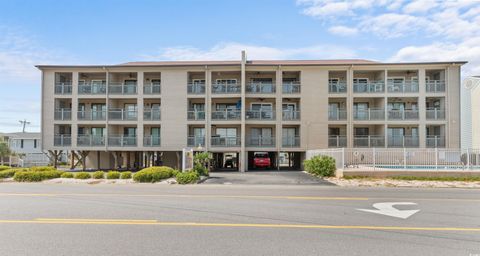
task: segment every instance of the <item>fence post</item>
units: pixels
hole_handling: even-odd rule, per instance
[[[435,148],[435,170],[438,170],[438,148]]]
[[[404,162],[404,170],[407,170],[406,165],[407,165],[406,160],[406,148],[404,147],[403,149],[404,153],[403,151],[404,160],[403,158]]]
[[[471,169],[470,168],[470,155],[468,147],[466,151],[467,153],[467,170]]]
[[[372,148],[373,154],[373,168],[375,172],[376,169],[376,152],[375,147]]]
[[[342,147],[342,170],[344,170],[345,166],[345,148]]]

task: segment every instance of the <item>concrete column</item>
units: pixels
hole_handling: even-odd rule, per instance
[[[419,113],[419,146],[421,148],[425,148],[426,146],[426,92],[425,75],[426,73],[424,68],[422,68],[418,70],[419,89],[418,105]]]
[[[385,122],[385,129],[384,134],[385,146],[383,147],[388,147],[388,130],[387,126],[388,122],[388,89],[387,85],[388,75],[388,71],[386,68],[384,71],[384,81],[385,85],[384,94],[384,111],[385,119],[384,124]]]
[[[138,110],[137,118],[138,122],[137,123],[137,147],[139,148],[143,148],[144,129],[143,125],[144,101],[144,90],[143,92],[144,84],[144,71],[139,71],[141,72],[137,72],[137,112]]]
[[[246,63],[247,59],[245,51],[242,51],[241,68],[241,133],[241,148],[239,156],[240,157],[239,166],[239,171],[244,173],[247,169],[248,161],[248,157],[246,156],[245,147],[246,140],[245,121],[246,106],[245,105],[246,83],[245,79],[246,77]]]
[[[77,116],[78,108],[78,79],[79,73],[77,72],[72,72],[72,98],[71,105],[72,103],[71,112],[71,118],[72,122],[71,129],[71,148],[76,148],[77,146],[77,141],[78,131],[77,120],[78,114]]]
[[[211,147],[211,115],[212,111],[211,86],[211,69],[210,71],[206,65],[205,68],[205,118],[206,122],[205,129],[205,145],[207,152]]]
[[[276,130],[275,135],[277,154],[277,169],[279,169],[279,157],[280,151],[282,147],[282,135],[283,137],[282,130],[282,125],[283,119],[282,121],[283,114],[282,110],[283,96],[282,98],[283,92],[283,75],[281,66],[278,66],[277,70],[276,71],[276,105]]]
[[[107,69],[106,74],[106,109],[107,113],[106,113],[105,132],[105,151],[108,151],[109,144],[108,142],[110,134],[109,119],[109,111],[110,107],[109,96],[109,87],[110,75]]]
[[[346,76],[347,90],[346,108],[347,114],[347,125],[346,129],[347,129],[346,133],[347,137],[347,148],[353,148],[354,146],[354,142],[353,111],[353,67],[348,67]]]

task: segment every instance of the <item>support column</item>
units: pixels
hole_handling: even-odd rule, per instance
[[[283,116],[283,110],[282,106],[283,102],[283,75],[281,66],[278,66],[276,72],[276,107],[276,127],[275,138],[276,142],[277,156],[276,160],[277,162],[277,170],[280,170],[279,161],[280,152],[282,148],[282,140],[283,136],[282,132],[283,132],[282,126]]]
[[[419,147],[422,148],[426,148],[426,92],[425,75],[426,73],[424,68],[418,70],[419,93],[418,101],[419,119]]]
[[[246,76],[246,63],[247,59],[245,51],[242,51],[241,68],[241,146],[239,166],[239,171],[244,173],[247,169],[248,165],[248,158],[246,155],[245,149],[246,137],[245,138],[246,134],[245,118],[246,108],[245,104],[246,82],[245,80]]]
[[[206,122],[205,129],[205,145],[206,151],[209,151],[211,147],[211,115],[212,111],[211,88],[211,72],[208,68],[208,66],[205,66],[205,118]]]
[[[78,79],[79,73],[77,72],[72,72],[72,88],[71,117],[72,122],[71,129],[71,148],[76,148],[77,146],[77,138],[78,128],[77,124],[78,110]]]
[[[352,66],[347,69],[346,81],[347,85],[347,98],[346,102],[347,118],[347,129],[346,133],[347,137],[347,148],[353,148],[354,146],[354,137],[353,116],[353,68]]]
[[[144,72],[141,71],[137,73],[137,112],[138,110],[137,117],[137,147],[139,148],[143,148],[144,128],[143,122],[144,112]]]

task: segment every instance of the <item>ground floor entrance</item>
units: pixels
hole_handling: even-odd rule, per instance
[[[269,171],[276,170],[301,170],[301,166],[302,152],[277,152],[253,151],[249,151],[247,155],[248,155],[248,166],[247,170],[250,171],[265,170]]]

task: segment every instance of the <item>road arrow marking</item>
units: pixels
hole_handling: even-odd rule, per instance
[[[361,211],[373,213],[380,214],[388,216],[395,217],[403,219],[406,219],[416,213],[420,211],[421,210],[399,210],[393,207],[395,205],[417,205],[416,203],[410,202],[387,202],[383,203],[376,203],[372,206],[378,210],[366,209],[356,209]]]

